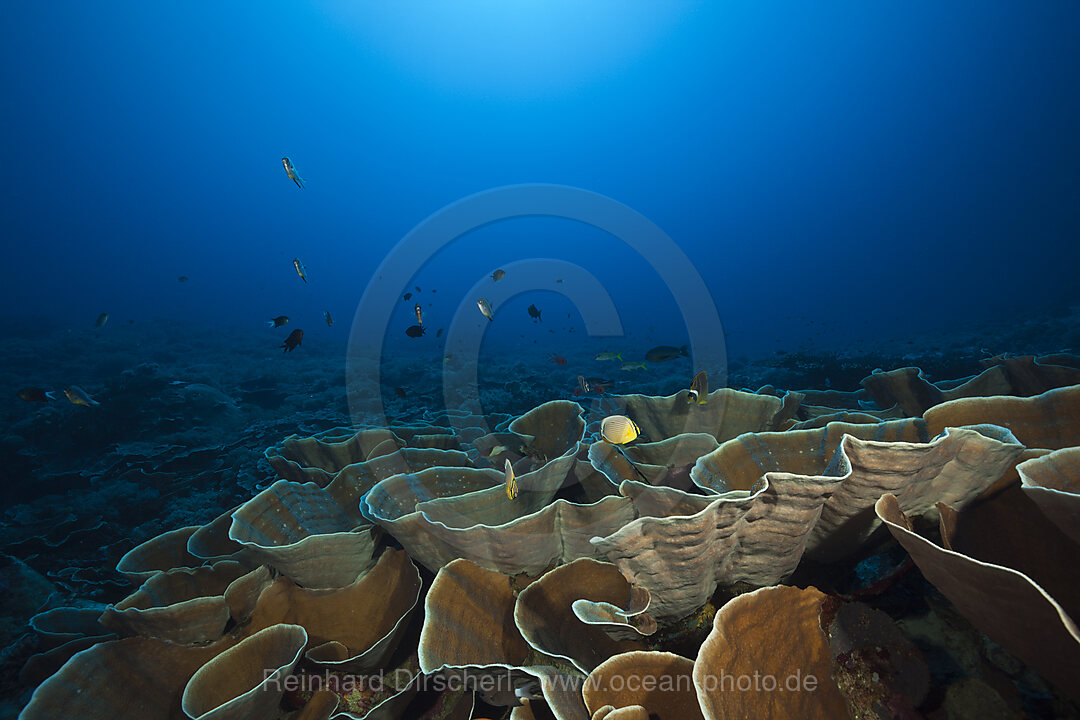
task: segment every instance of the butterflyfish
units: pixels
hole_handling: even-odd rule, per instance
[[[623,445],[634,441],[640,434],[640,430],[636,423],[628,417],[620,415],[613,415],[605,418],[601,423],[600,433],[604,440],[615,445]]]
[[[518,497],[519,492],[514,471],[509,459],[505,459],[505,489],[507,496],[511,501]]]
[[[703,370],[696,374],[692,382],[689,390],[688,399],[688,403],[706,404],[709,391],[706,371]]]

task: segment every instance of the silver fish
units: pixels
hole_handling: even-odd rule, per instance
[[[283,166],[289,178],[294,181],[298,188],[304,189],[303,179],[299,176],[288,157],[283,157],[281,160]]]

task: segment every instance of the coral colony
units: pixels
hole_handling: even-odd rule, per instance
[[[970,701],[982,681],[942,667],[931,627],[948,625],[951,647],[991,644],[1003,677],[1063,708],[1076,699],[1080,648],[1074,624],[1080,421],[1080,357],[990,357],[982,373],[963,382],[932,383],[912,368],[872,374],[858,391],[747,392],[723,388],[696,398],[689,389],[670,396],[618,395],[546,402],[520,416],[451,414],[408,425],[333,430],[284,440],[264,453],[278,480],[211,523],[166,532],[130,550],[116,568],[139,589],[107,608],[56,608],[33,619],[45,649],[26,666],[43,679],[21,717],[30,720],[76,717],[207,718],[600,718],[624,710],[628,717],[699,718],[915,717],[935,691],[939,706]],[[610,443],[600,432],[606,421],[620,432]]]

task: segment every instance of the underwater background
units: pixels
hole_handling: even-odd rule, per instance
[[[1080,352],[1080,91],[1080,5],[1068,2],[486,2],[24,3],[6,7],[3,45],[4,278],[1,286],[0,423],[4,611],[0,717],[15,717],[47,674],[19,672],[41,646],[27,622],[44,609],[121,601],[133,588],[113,567],[130,548],[174,528],[205,524],[269,486],[277,477],[263,452],[284,439],[344,428],[442,422],[453,411],[506,420],[552,400],[588,401],[603,415],[605,395],[667,396],[688,389],[696,372],[707,370],[711,389],[859,392],[873,372],[917,366],[931,382],[960,380],[981,373],[993,358]],[[1031,690],[1010,707],[1032,717],[1075,710],[1073,702]],[[492,298],[493,320],[476,308],[479,297]]]

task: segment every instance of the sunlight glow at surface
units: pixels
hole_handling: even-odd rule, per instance
[[[662,44],[667,34],[690,15],[694,4],[682,2],[648,3],[624,3],[608,0],[584,3],[571,0],[468,0],[460,2],[418,3],[414,4],[335,2],[326,10],[330,20],[356,41],[417,81],[434,83],[454,91],[520,96],[544,95],[603,80],[607,76],[621,72]]]

